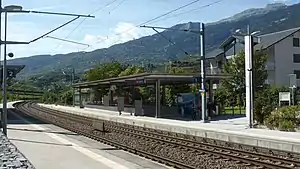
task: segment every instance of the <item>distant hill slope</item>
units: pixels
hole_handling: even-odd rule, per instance
[[[197,54],[199,47],[198,36],[192,33],[169,31],[164,31],[163,34],[171,39],[176,45],[171,44],[160,36],[161,35],[156,34],[127,42],[122,44],[118,44],[104,49],[100,49],[90,52],[79,52],[62,55],[42,55],[10,60],[9,64],[25,64],[26,68],[19,75],[27,76],[44,72],[54,71],[62,68],[75,67],[77,72],[81,72],[92,67],[99,62],[106,62],[112,60],[116,60],[127,63],[141,64],[142,61],[149,61],[155,64],[162,63],[170,60],[174,60],[186,57],[180,48],[184,49],[191,54]],[[207,24],[206,29],[206,47],[207,51],[214,49],[234,31],[237,29],[246,29],[247,25],[250,24],[252,30],[259,31],[263,33],[269,33],[300,26],[300,4],[289,6],[281,4],[273,4],[266,7],[267,8],[250,9],[227,19],[222,20],[218,22]],[[179,29],[186,26],[186,24],[173,25],[173,28]]]

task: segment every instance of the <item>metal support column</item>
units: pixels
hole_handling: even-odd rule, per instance
[[[5,41],[4,47],[4,51],[3,68],[3,82],[2,86],[3,92],[3,120],[2,118],[3,124],[3,132],[6,136],[7,134],[7,62],[6,58],[7,52],[7,47],[6,43],[7,39],[7,12],[5,12],[5,32],[4,43]]]
[[[209,80],[208,83],[209,81],[209,101],[212,102],[213,100],[213,80]]]
[[[2,14],[1,16],[2,12],[2,0],[0,0],[0,61],[1,59],[1,54],[2,42],[2,38],[1,34],[2,30],[2,16],[1,18]],[[0,111],[1,115],[0,120],[1,124],[0,128],[4,127],[3,126],[3,119],[4,117],[3,108],[1,112]],[[3,78],[2,80],[2,85],[3,83]],[[1,100],[3,100],[3,95],[2,98]],[[0,64],[1,66],[1,62]]]
[[[200,49],[201,69],[201,98],[202,104],[201,102],[202,112],[202,119],[204,123],[207,117],[206,93],[206,83],[205,60],[205,38],[204,33],[205,29],[204,27],[204,23],[201,23],[200,26]]]
[[[131,89],[132,91],[132,104],[135,105],[136,95],[136,89],[134,85],[133,85]]]
[[[160,90],[160,80],[157,80],[156,83],[156,87],[155,85],[156,89],[156,116],[154,117],[159,118],[160,116],[160,93],[161,95]]]
[[[80,108],[83,108],[82,97],[82,91],[80,87],[79,90],[79,104]]]
[[[75,70],[76,69],[72,68],[72,83],[71,81],[72,85],[72,94],[73,98],[72,99],[72,104],[74,108],[75,105],[75,90],[73,86],[75,81]]]
[[[246,110],[247,126],[250,128],[254,127],[253,126],[253,102],[254,104],[253,97],[253,84],[252,80],[253,80],[252,74],[253,70],[252,64],[253,64],[252,56],[253,52],[252,50],[253,44],[252,46],[253,40],[251,35],[247,35],[249,36],[245,36],[245,79],[246,97]]]
[[[214,99],[213,98],[213,81],[211,79],[207,82],[209,82],[209,103],[212,105]],[[214,107],[210,106],[209,107],[209,114],[210,118],[212,114],[212,108]]]
[[[113,105],[113,92],[110,88],[109,91],[109,106]]]
[[[162,85],[162,89],[161,94],[162,97],[161,98],[162,102],[161,100],[162,106],[166,106],[166,96],[165,89],[165,85]]]

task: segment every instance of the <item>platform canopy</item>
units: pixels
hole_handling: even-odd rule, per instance
[[[7,65],[7,75],[8,79],[16,77],[16,76],[21,70],[25,68],[25,65]],[[0,68],[0,79],[2,85],[3,73],[3,68],[1,63]]]
[[[178,84],[184,84],[199,83],[200,79],[200,74],[177,74],[157,73],[141,73],[143,74],[139,74],[121,77],[111,78],[107,79],[88,82],[78,83],[73,85],[74,88],[88,88],[100,86],[120,85],[125,86],[135,85],[139,86],[144,85],[153,85],[159,80],[161,85]],[[216,75],[207,75],[206,78],[208,80],[218,80],[231,77],[228,75],[223,75],[225,74],[220,75],[214,74]]]
[[[16,74],[17,74],[23,69],[25,68],[25,65],[7,65],[8,74],[7,75],[8,77],[12,77],[14,76],[15,78]],[[1,63],[0,67],[0,71],[3,72],[3,67],[1,66],[3,66]],[[1,78],[3,75],[4,74],[1,74]]]

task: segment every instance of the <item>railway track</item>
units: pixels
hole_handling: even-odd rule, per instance
[[[67,113],[41,107],[33,103],[28,103],[24,102],[16,105],[16,108],[21,111],[36,118],[59,126],[89,137],[128,151],[177,168],[197,168],[197,166],[189,164],[183,160],[174,160],[174,159],[162,156],[129,146],[119,142],[105,137],[106,133],[115,133],[145,141],[146,142],[152,142],[157,144],[171,147],[201,156],[210,156],[211,158],[218,159],[235,161],[237,163],[245,164],[244,167],[256,166],[264,168],[285,169],[296,169],[300,168],[300,161],[296,159],[248,151],[249,150],[236,149],[224,146],[216,145],[209,143],[201,142],[189,139],[171,136],[146,129],[142,129],[135,127],[117,124],[113,122],[104,121]]]

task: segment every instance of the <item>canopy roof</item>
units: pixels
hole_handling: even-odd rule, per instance
[[[107,79],[88,82],[78,83],[73,85],[74,88],[87,88],[99,86],[121,85],[125,86],[134,85],[152,85],[156,83],[156,81],[160,80],[160,84],[164,85],[180,83],[190,84],[191,83],[199,82],[199,80],[200,74],[177,74],[157,73],[144,73],[140,74],[121,77],[111,78]],[[208,80],[218,80],[231,77],[229,75],[225,75],[221,74],[217,75],[207,75],[206,78]]]

